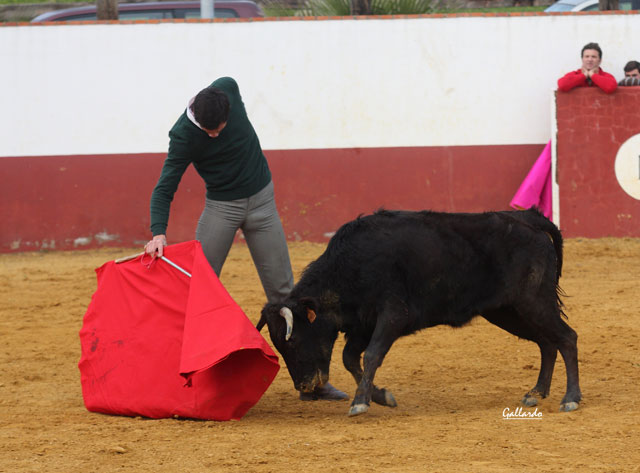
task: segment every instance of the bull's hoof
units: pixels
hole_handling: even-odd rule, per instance
[[[567,403],[562,403],[559,410],[562,412],[568,412],[572,411],[577,410],[579,406],[579,402],[565,402]]]
[[[372,401],[380,405],[384,406],[393,407],[397,407],[397,403],[394,397],[391,392],[386,389],[381,389],[375,388],[372,394]]]
[[[394,397],[391,392],[385,389],[384,391],[385,397],[385,405],[389,407],[397,407],[397,403]]]
[[[348,416],[354,416],[362,414],[368,411],[369,407],[367,404],[354,404],[356,405],[352,405],[349,411]]]
[[[538,399],[535,397],[529,395],[525,395],[525,397],[521,400],[521,404],[527,407],[533,407],[538,405]]]

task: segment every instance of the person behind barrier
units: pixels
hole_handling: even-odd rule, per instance
[[[640,86],[640,62],[636,61],[629,61],[624,68],[625,77],[617,84],[620,86]]]
[[[560,91],[567,92],[577,87],[588,87],[595,86],[607,93],[613,93],[617,87],[617,82],[614,76],[604,71],[600,66],[602,58],[602,51],[600,47],[597,43],[589,43],[582,48],[581,53],[582,65],[580,69],[570,72],[566,74],[558,80],[558,88]]]
[[[536,207],[548,218],[552,219],[552,190],[551,167],[551,141],[549,141],[544,148],[510,202],[511,207],[520,210]],[[600,67],[602,52],[597,43],[589,43],[583,47],[581,54],[582,60],[582,68],[568,73],[557,81],[559,90],[567,92],[577,87],[595,86],[610,94],[617,89],[617,81],[612,75],[605,72]]]
[[[169,148],[160,176],[151,196],[150,209],[152,239],[145,245],[145,252],[153,257],[161,257],[167,242],[166,234],[171,203],[180,181],[188,166],[192,164],[206,184],[206,195],[204,208],[197,224],[195,237],[201,244],[205,255],[214,272],[219,276],[238,229],[242,230],[269,302],[279,302],[287,296],[293,287],[293,275],[284,232],[275,203],[274,188],[269,167],[260,145],[258,137],[248,117],[236,81],[230,77],[221,77],[192,98],[169,132]],[[337,400],[349,398],[347,394],[327,383],[315,389],[312,398]],[[306,400],[308,396],[301,393],[301,399]]]

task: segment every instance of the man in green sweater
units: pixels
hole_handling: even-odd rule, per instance
[[[167,242],[166,235],[170,206],[179,183],[188,166],[192,164],[206,184],[205,206],[197,225],[196,238],[201,244],[206,257],[218,277],[238,229],[242,229],[269,303],[279,302],[287,296],[293,287],[293,276],[285,236],[275,203],[271,174],[256,133],[248,118],[236,81],[229,77],[221,77],[200,92],[190,102],[169,133],[170,140],[168,153],[159,179],[152,193],[150,207],[152,239],[145,245],[145,252],[154,257],[161,257]],[[340,400],[349,397],[326,382],[311,395],[300,395],[303,400],[319,399]]]

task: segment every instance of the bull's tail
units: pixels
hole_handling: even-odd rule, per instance
[[[556,282],[558,282],[562,273],[563,259],[563,239],[560,231],[557,226],[553,223],[536,208],[534,207],[524,211],[510,211],[511,216],[527,224],[536,229],[543,231],[548,234],[552,241],[555,250],[557,263],[556,272]]]
[[[562,272],[563,260],[563,239],[560,231],[556,225],[546,218],[537,208],[533,207],[524,211],[508,211],[511,216],[535,229],[545,232],[550,238],[554,247],[556,255],[556,297],[559,310],[562,316],[567,317],[564,311],[564,305],[561,298],[564,294],[559,285],[559,280]]]
[[[551,228],[546,232],[551,236],[554,246],[556,252],[557,260],[557,280],[558,282],[562,274],[563,258],[563,242],[561,234],[559,229],[555,225],[551,224]]]
[[[545,232],[550,236],[556,253],[557,263],[557,280],[558,282],[562,273],[563,259],[563,238],[560,231],[557,226],[536,209],[529,209],[527,212],[534,214],[537,225],[536,227]]]

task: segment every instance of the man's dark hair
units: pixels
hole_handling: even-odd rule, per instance
[[[640,72],[640,62],[631,60],[633,61],[629,61],[624,67],[624,72],[630,72],[636,69]]]
[[[230,107],[227,95],[220,89],[213,86],[209,86],[201,91],[197,94],[191,107],[195,120],[199,123],[202,128],[209,130],[215,130],[223,123],[227,121]]]
[[[596,50],[599,54],[599,58],[602,59],[602,51],[600,47],[597,43],[592,42],[585,45],[582,49],[581,53],[581,57],[583,57],[585,49],[586,50]]]

